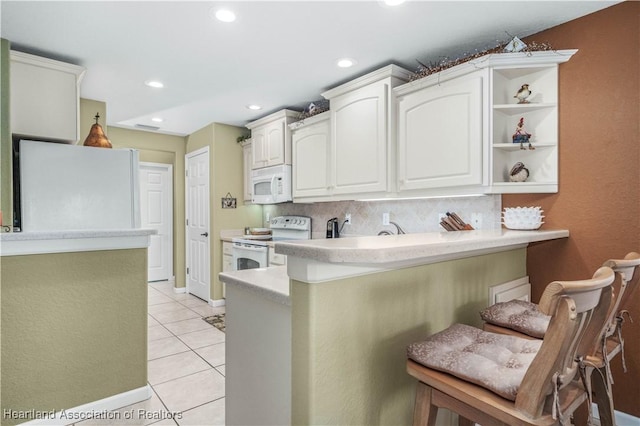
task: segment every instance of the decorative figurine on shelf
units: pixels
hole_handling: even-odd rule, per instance
[[[511,169],[509,173],[509,182],[522,182],[526,181],[529,176],[529,171],[522,162],[517,162]]]
[[[503,48],[504,52],[519,52],[526,48],[528,44],[526,44],[520,40],[517,36],[513,36],[515,37]]]
[[[516,94],[513,97],[518,99],[518,104],[526,104],[530,102],[527,99],[531,94],[532,93],[529,87],[529,84],[523,84]]]
[[[100,117],[98,112],[95,117],[96,123],[92,125],[89,134],[85,140],[83,145],[86,146],[105,148],[112,148],[112,144],[106,136],[101,126],[98,122]]]
[[[532,135],[526,132],[524,128],[524,119],[525,118],[521,117],[516,128],[516,130],[512,137],[512,143],[520,143],[520,149],[525,149],[523,145],[524,143],[528,143],[528,149],[533,150],[536,148],[531,145],[530,139]]]

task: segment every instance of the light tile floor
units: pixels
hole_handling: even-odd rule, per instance
[[[191,295],[174,293],[172,283],[166,282],[149,283],[148,293],[148,381],[153,391],[152,397],[148,400],[116,410],[111,419],[89,419],[77,425],[118,425],[122,424],[141,425],[225,425],[225,334],[201,319],[206,316],[226,312],[224,307],[212,308],[204,301]],[[133,419],[128,419],[130,413],[134,413]]]

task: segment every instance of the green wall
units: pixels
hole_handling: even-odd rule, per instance
[[[185,138],[182,137],[114,127],[108,127],[105,132],[115,149],[125,147],[138,149],[141,162],[150,162],[168,164],[173,165],[173,190],[174,194],[173,207],[173,267],[176,287],[185,287],[185,208],[184,204],[185,176],[184,162],[185,148]]]
[[[145,386],[147,379],[147,249],[129,249],[90,252],[2,257],[2,294],[0,323],[1,353],[2,361],[0,414],[6,409],[47,411],[67,409]],[[3,417],[1,424],[13,424],[24,420],[8,420]]]
[[[416,381],[406,373],[406,348],[408,344],[418,341],[457,322],[481,326],[479,311],[488,305],[489,287],[526,276],[526,249],[510,251],[315,284],[291,281],[292,313],[292,424],[333,424],[372,425],[411,424]]]
[[[242,200],[244,191],[243,154],[241,145],[236,142],[237,137],[246,133],[246,129],[217,123],[213,123],[187,137],[186,152],[192,152],[205,147],[209,147],[210,165],[210,226],[211,292],[211,299],[222,299],[222,285],[217,276],[222,270],[222,242],[220,238],[220,231],[227,229],[241,229],[247,226],[254,227],[262,226],[262,207],[258,205],[244,205]],[[221,200],[228,192],[237,199],[237,209],[222,209]]]
[[[3,224],[12,224],[12,207],[11,172],[12,168],[11,163],[11,154],[10,113],[10,95],[9,91],[10,83],[10,44],[8,40],[4,39],[0,39],[0,209],[3,213]]]

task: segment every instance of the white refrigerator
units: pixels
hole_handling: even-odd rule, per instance
[[[140,228],[138,165],[138,151],[131,149],[110,149],[21,140],[19,148],[19,181],[13,191],[19,190],[20,228],[24,232],[72,230],[119,230]]]

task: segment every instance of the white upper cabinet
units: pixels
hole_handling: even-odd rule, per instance
[[[11,50],[10,57],[11,133],[19,135],[39,139],[54,140],[75,143],[79,140],[79,105],[80,83],[85,71],[82,67]]]
[[[297,120],[299,113],[295,111],[287,110],[283,110],[270,115],[250,123],[245,126],[251,130],[252,148],[252,169],[254,169],[285,164],[291,164],[291,134],[288,125]]]
[[[292,151],[293,159],[292,163],[293,183],[292,189],[294,201],[310,197],[327,197],[332,195],[333,185],[331,178],[331,161],[330,116],[328,111],[306,119],[302,122],[294,123],[290,126],[292,130]]]
[[[398,114],[398,192],[427,189],[443,189],[451,195],[452,188],[458,187],[455,193],[462,192],[461,188],[470,187],[467,192],[482,192],[483,176],[483,149],[485,137],[483,118],[485,91],[487,84],[487,70],[481,70],[470,74],[443,82],[428,78],[423,82],[402,86],[397,98]]]
[[[392,107],[395,99],[391,88],[407,81],[411,73],[396,66],[390,65],[326,92],[321,95],[330,101],[331,131],[331,145],[330,168],[334,199],[353,199],[358,197],[387,196],[388,192],[395,190],[395,111]]]
[[[576,50],[550,51],[492,54],[480,57],[396,88],[398,119],[398,193],[408,196],[449,195],[494,193],[552,193],[558,191],[558,69],[560,64],[569,60]],[[518,162],[528,169],[529,175],[526,180],[512,181],[509,173]],[[518,132],[531,136],[526,144],[515,143],[513,138],[521,119],[524,125]],[[515,95],[523,85],[528,85],[531,95],[521,104]]]

